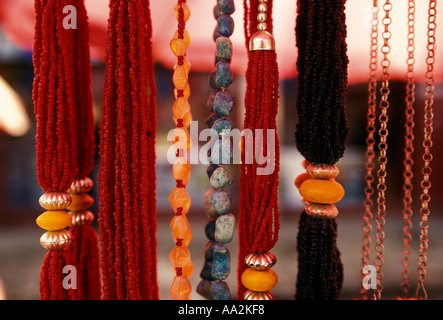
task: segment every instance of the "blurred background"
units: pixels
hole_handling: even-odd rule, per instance
[[[33,78],[32,51],[11,40],[0,20],[0,278],[1,298],[20,300],[39,299],[38,282],[40,267],[46,250],[40,246],[39,239],[43,231],[34,223],[41,210],[37,200],[43,192],[37,183],[35,161],[35,121],[31,96]],[[345,155],[337,164],[341,172],[338,179],[347,192],[345,198],[337,204],[340,214],[337,218],[338,228],[338,243],[344,266],[344,283],[341,299],[358,299],[360,289],[364,189],[367,97],[367,82],[358,80],[352,73],[353,80],[348,87],[347,110],[350,129]],[[294,179],[304,171],[301,165],[303,158],[297,151],[294,141],[294,130],[297,119],[295,108],[297,85],[296,74],[282,78],[280,85],[280,102],[278,120],[281,154],[279,201],[281,224],[279,240],[273,251],[279,261],[274,268],[280,279],[273,291],[277,299],[294,299],[297,265],[296,238],[299,218],[303,208],[300,195],[294,185]],[[400,294],[402,247],[402,182],[404,135],[404,114],[405,82],[399,77],[392,80],[389,113],[387,214],[385,231],[384,298],[393,299]],[[158,116],[157,153],[158,262],[160,299],[169,299],[169,288],[173,278],[168,255],[174,244],[171,239],[169,225],[172,214],[167,197],[175,184],[166,155],[170,145],[165,136],[174,126],[171,110],[174,101],[171,65],[159,58],[155,65]],[[431,202],[431,215],[429,219],[429,246],[426,287],[430,299],[443,299],[443,196],[442,144],[443,134],[443,86],[440,80],[435,89],[433,148]],[[194,264],[194,272],[190,279],[193,289],[198,285],[206,240],[204,230],[206,219],[203,195],[209,187],[205,165],[192,165],[192,178],[187,190],[193,202],[188,216],[194,235],[189,247]],[[412,293],[416,287],[419,237],[419,207],[423,126],[424,83],[417,83],[415,140],[413,237],[411,259],[411,275]],[[204,128],[209,113],[205,104],[211,90],[208,84],[209,70],[199,70],[198,60],[193,60],[189,80],[191,91],[190,102],[194,119],[199,122],[200,130]],[[92,60],[94,107],[96,126],[100,122],[103,83],[105,66],[99,58]],[[242,128],[245,81],[242,73],[238,72],[230,89],[234,96],[236,104],[232,119],[237,128]],[[227,281],[234,297],[236,292],[237,237],[227,246],[231,253],[231,274]],[[229,168],[235,179],[234,184],[229,188],[233,195],[232,213],[238,215],[239,167],[233,164]],[[91,178],[97,184],[99,158]],[[356,59],[367,60],[368,54],[350,61],[355,64]],[[194,290],[191,299],[202,299]],[[209,52],[214,56],[213,43],[209,43]],[[98,209],[97,202],[91,210],[97,215]],[[97,199],[96,187],[90,192]],[[0,18],[5,17],[5,11],[0,9]],[[368,47],[362,39],[362,51]],[[242,27],[235,29],[241,37]],[[6,8],[1,0],[0,8]],[[367,73],[358,77],[365,79]]]

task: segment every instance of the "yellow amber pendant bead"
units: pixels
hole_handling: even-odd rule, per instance
[[[191,109],[190,105],[188,101],[185,97],[180,97],[175,100],[175,101],[172,108],[173,116],[179,119],[183,119],[184,115],[190,111]]]
[[[182,246],[183,246],[187,247],[192,239],[193,233],[190,227],[184,239],[180,239],[182,240]],[[179,239],[173,231],[172,233],[172,237],[174,242],[177,242],[178,238]]]
[[[182,9],[183,9],[184,17],[183,17],[186,22],[189,18],[191,13],[189,9],[189,8],[186,3],[181,3]],[[174,9],[175,14],[177,19],[179,19],[179,13],[180,3],[179,5],[178,3]]]
[[[191,146],[191,142],[190,135],[188,131],[185,127],[176,127],[171,133],[168,140],[173,142],[174,145],[176,149],[182,149],[185,153],[188,152]]]
[[[309,179],[312,179],[312,177],[306,172],[297,176],[294,182],[295,185],[297,189],[299,189],[302,183]]]
[[[191,42],[190,35],[189,37],[189,32],[186,30],[184,30],[183,34],[184,38],[183,39],[185,42],[187,46],[189,46]],[[178,31],[178,29],[175,33],[173,38],[179,38]]]
[[[43,229],[50,231],[54,231],[63,229],[67,227],[71,224],[72,218],[67,212],[63,211],[46,211],[37,218],[36,221],[37,225]]]
[[[175,246],[171,251],[169,254],[169,258],[173,267],[173,269],[178,268],[182,268],[191,260],[191,256],[189,251],[186,247],[182,246]]]
[[[191,173],[191,165],[190,165],[185,157],[180,157],[175,160],[173,167],[172,165],[172,170],[173,176],[175,180],[181,180],[183,185],[187,185],[189,181]]]
[[[170,42],[170,47],[175,56],[184,56],[186,52],[187,46],[186,41],[183,39],[177,38],[173,38]]]
[[[92,197],[88,194],[73,194],[71,195],[72,199],[72,203],[68,206],[68,210],[73,211],[83,211],[87,209],[93,205],[94,203],[94,198]]]
[[[253,268],[248,268],[243,272],[241,277],[241,281],[244,286],[250,290],[255,291],[263,292],[264,291],[269,291],[277,284],[278,278],[275,272],[271,269],[261,271],[252,269]]]
[[[344,189],[337,181],[333,180],[309,179],[302,183],[299,189],[300,195],[306,200],[310,202],[325,204],[330,204],[335,203],[339,201],[344,197],[345,193]]]
[[[188,84],[188,74],[184,65],[178,65],[174,70],[173,74],[173,78],[172,78],[175,89],[180,90],[185,90]]]
[[[173,300],[189,300],[192,289],[191,285],[188,278],[186,276],[182,275],[180,276],[176,276],[174,279],[170,289],[170,294]]]
[[[191,200],[185,188],[179,188],[175,187],[171,192],[168,198],[169,201],[174,212],[177,212],[177,208],[182,208],[182,215],[186,215],[189,209],[191,204]]]
[[[176,236],[176,237],[181,239],[185,238],[190,228],[190,225],[185,215],[175,215],[171,220],[170,225],[171,229]]]

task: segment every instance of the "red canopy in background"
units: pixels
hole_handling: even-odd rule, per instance
[[[349,83],[366,82],[368,77],[371,12],[371,1],[348,0],[346,9],[348,30]],[[212,39],[212,34],[216,24],[212,12],[216,0],[189,0],[188,5],[191,11],[191,16],[187,24],[191,39],[191,44],[187,51],[187,55],[194,71],[211,71],[214,67],[215,44]],[[297,56],[294,31],[295,27],[296,0],[275,0],[274,5],[274,32],[281,78],[290,78],[297,75],[295,64]],[[0,0],[0,22],[2,29],[12,42],[21,48],[31,51],[34,31],[34,9],[32,0]],[[169,42],[177,28],[177,24],[173,9],[178,1],[175,0],[150,0],[153,29],[153,47],[154,59],[171,69],[177,60],[169,48]],[[404,79],[406,71],[407,48],[407,0],[393,3],[390,47],[391,71],[392,79]],[[109,0],[85,0],[89,17],[91,54],[94,59],[103,60],[105,50],[108,9]],[[416,76],[418,81],[424,81],[426,67],[425,63],[426,55],[427,1],[420,1],[416,6]],[[243,25],[243,1],[236,1],[236,11],[233,15],[236,25],[235,31],[231,38],[234,48],[234,54],[230,65],[235,73],[244,73],[247,64]],[[436,82],[443,82],[443,50],[437,49],[435,71]],[[437,39],[443,39],[443,30],[437,26]],[[437,4],[437,11],[443,13],[443,3]],[[379,17],[381,22],[384,13],[380,7]],[[380,45],[382,42],[381,35],[383,26],[380,24]]]

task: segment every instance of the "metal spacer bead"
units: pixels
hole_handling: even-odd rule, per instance
[[[307,173],[313,177],[313,178],[318,179],[328,180],[333,179],[340,173],[340,171],[337,166],[333,165],[323,164],[309,164],[306,169]]]
[[[312,163],[306,160],[303,160],[302,163],[302,167],[305,169]]]
[[[260,23],[266,23],[267,19],[267,14],[265,13],[258,13],[257,17],[257,21]]]
[[[72,216],[72,221],[70,226],[73,227],[80,227],[91,224],[94,220],[94,214],[90,211],[71,211],[67,212]]]
[[[58,251],[65,248],[71,244],[73,240],[72,235],[68,230],[62,229],[64,230],[52,231],[48,231],[41,236],[40,241],[41,245],[46,249],[53,251]]]
[[[270,33],[266,31],[257,31],[251,36],[249,44],[249,49],[250,51],[261,50],[275,50],[275,42],[274,38],[271,33]]]
[[[261,3],[265,4],[269,1],[267,0],[258,0],[259,4],[263,4]]]
[[[248,254],[245,258],[245,263],[250,267],[253,269],[261,271],[262,270],[266,270],[271,268],[275,264],[277,260],[275,256],[275,255],[270,252],[266,252],[262,253],[252,253]]]
[[[80,194],[89,192],[92,189],[93,185],[93,180],[88,177],[84,177],[86,178],[76,179],[75,179],[71,185],[70,189],[68,191],[69,193],[74,194]]]
[[[267,29],[267,24],[265,23],[258,23],[257,26],[257,30],[260,31],[266,31]]]
[[[274,294],[270,291],[265,291],[261,292],[257,291],[248,290],[244,293],[243,298],[243,300],[275,300],[275,298]]]
[[[309,202],[304,209],[309,216],[313,218],[322,219],[326,220],[335,218],[339,213],[339,212],[335,205],[333,204],[322,204]]]
[[[268,11],[268,7],[266,3],[260,3],[258,6],[258,12],[261,13],[266,13]]]
[[[71,204],[72,200],[71,196],[68,193],[64,192],[46,192],[39,198],[39,202],[40,206],[49,211],[54,211],[63,210],[65,209]]]

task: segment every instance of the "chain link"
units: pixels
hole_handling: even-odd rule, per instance
[[[370,264],[370,253],[371,237],[373,213],[372,214],[373,202],[372,197],[374,193],[373,183],[375,179],[373,171],[375,167],[374,163],[375,151],[374,149],[375,141],[374,135],[376,131],[376,114],[377,96],[376,92],[377,88],[377,80],[378,32],[378,22],[379,24],[378,14],[379,10],[377,0],[373,0],[371,32],[370,61],[370,70],[368,88],[368,102],[367,125],[366,129],[367,133],[366,143],[367,147],[366,152],[366,171],[365,180],[366,184],[365,193],[366,197],[364,203],[365,211],[363,215],[364,222],[363,227],[364,237],[363,235],[362,262],[362,271],[365,266]],[[368,291],[362,286],[360,293],[361,299],[368,300]],[[362,274],[362,284],[364,276],[366,275]]]
[[[417,299],[427,299],[427,293],[424,284],[426,276],[428,245],[428,217],[430,213],[429,203],[431,199],[429,192],[431,187],[430,176],[432,172],[430,165],[433,157],[430,151],[433,144],[432,140],[433,126],[433,116],[434,90],[435,86],[434,77],[435,50],[436,32],[436,10],[437,0],[429,0],[428,19],[428,27],[427,36],[428,40],[427,47],[427,56],[426,61],[427,69],[426,73],[425,92],[424,121],[424,137],[423,144],[424,152],[422,157],[423,161],[422,175],[423,177],[421,182],[422,192],[420,197],[421,203],[420,214],[421,218],[420,225],[420,240],[418,266],[418,285],[416,295]]]
[[[407,64],[407,73],[406,96],[405,100],[406,104],[405,114],[406,118],[405,127],[404,165],[403,180],[403,233],[402,237],[403,241],[402,277],[401,288],[403,292],[404,298],[408,298],[411,286],[409,280],[410,270],[409,272],[410,262],[411,245],[412,235],[411,236],[412,223],[411,218],[413,214],[412,205],[413,200],[412,195],[413,186],[412,182],[413,174],[412,167],[414,162],[412,156],[414,152],[413,141],[414,143],[414,117],[415,111],[414,107],[415,99],[415,75],[414,71],[415,59],[415,0],[408,0],[408,44],[407,49],[408,53]]]
[[[384,239],[385,235],[384,231],[386,208],[386,198],[385,196],[387,187],[386,182],[387,173],[386,168],[388,160],[387,155],[388,143],[387,145],[388,129],[387,127],[389,118],[388,115],[390,87],[389,88],[390,78],[390,61],[388,57],[391,49],[389,45],[389,41],[391,37],[391,33],[389,27],[392,21],[390,14],[392,7],[390,0],[385,0],[383,7],[385,14],[382,20],[384,30],[382,34],[383,42],[381,49],[383,56],[381,63],[383,73],[382,76],[380,94],[381,92],[381,100],[379,104],[381,114],[379,116],[380,128],[378,132],[380,139],[378,146],[379,152],[378,163],[379,161],[379,168],[377,172],[378,181],[377,188],[377,215],[376,219],[377,225],[375,250],[376,252],[375,264],[377,273],[377,287],[375,295],[377,299],[381,299],[381,294],[383,290],[382,281],[384,276],[382,270],[384,262],[383,258],[384,248]]]

